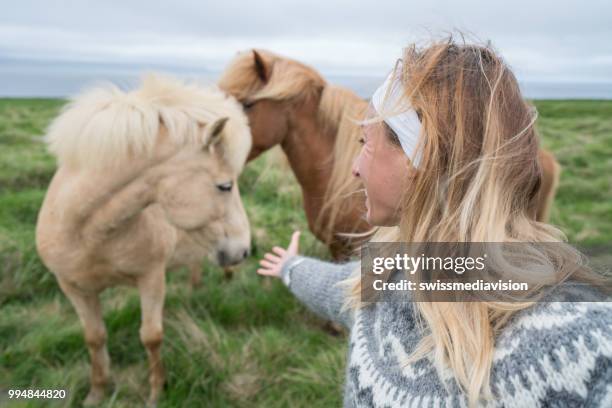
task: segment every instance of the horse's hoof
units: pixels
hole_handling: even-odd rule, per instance
[[[84,406],[95,406],[99,404],[103,401],[104,395],[104,391],[100,389],[91,389],[83,403]]]

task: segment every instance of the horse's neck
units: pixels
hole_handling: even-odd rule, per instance
[[[340,133],[344,131],[345,137],[352,136],[355,131],[350,129],[353,125],[345,121],[363,117],[368,103],[353,92],[345,88],[328,84],[324,89],[320,101],[305,103],[299,111],[291,116],[290,126],[291,130],[283,142],[282,147],[286,154],[293,171],[302,188],[305,200],[313,201],[322,204],[335,165],[334,160],[335,146]],[[351,140],[346,141],[352,145],[342,146],[343,152],[352,158],[358,153],[359,145]],[[350,169],[342,167],[342,173],[350,178]],[[320,118],[322,108],[325,112],[326,118]],[[350,161],[342,165],[351,166]],[[343,125],[345,129],[341,131]]]
[[[297,180],[303,189],[304,200],[313,200],[322,202],[332,169],[333,163],[333,152],[336,135],[321,127],[315,115],[298,114],[293,117],[290,132],[281,144]]]
[[[81,219],[79,223],[83,231],[87,231],[98,237],[118,229],[126,223],[134,220],[155,198],[157,184],[164,174],[164,163],[177,153],[177,147],[161,132],[156,144],[154,153],[145,157],[132,157],[126,162],[114,167],[99,171],[83,172],[80,177],[84,200],[79,209]]]
[[[86,213],[83,225],[83,235],[91,239],[104,239],[109,233],[121,230],[128,223],[134,221],[141,212],[155,200],[155,181],[148,166],[136,165],[129,168],[115,170],[106,176],[107,180],[98,184],[99,188],[90,201],[91,208]]]

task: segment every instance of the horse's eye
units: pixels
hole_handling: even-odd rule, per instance
[[[244,101],[243,103],[242,101],[243,108],[246,110],[250,110],[254,106],[256,102],[254,101]]]
[[[223,192],[227,192],[231,191],[233,186],[233,182],[231,181],[225,183],[219,184],[217,186],[218,190]]]

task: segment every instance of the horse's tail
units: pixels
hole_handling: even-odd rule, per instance
[[[541,222],[547,222],[550,215],[550,211],[557,189],[560,177],[561,167],[552,153],[544,149],[540,149],[538,157],[542,171],[542,180],[536,206],[536,219]]]

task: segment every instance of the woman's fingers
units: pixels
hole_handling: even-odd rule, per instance
[[[285,255],[286,251],[285,249],[277,246],[276,246],[272,248],[272,251],[276,253],[277,255],[281,256],[281,257]]]
[[[292,235],[290,243],[287,249],[287,252],[289,252],[293,254],[297,254],[298,250],[299,244],[300,231],[295,231]]]
[[[265,260],[260,260],[259,264],[265,268],[267,268],[272,269],[277,267],[278,265],[277,263],[273,263],[268,261],[264,259]]]
[[[289,256],[296,255],[298,251],[299,243],[300,231],[294,231],[291,238],[288,248],[286,249],[276,246],[272,248],[272,251],[265,254],[263,259],[261,259],[259,263],[261,268],[257,269],[257,273],[264,276],[270,276],[279,277],[281,268]]]
[[[261,268],[256,270],[259,275],[266,276],[278,276],[278,273],[275,271],[268,269],[263,269]]]
[[[282,262],[281,258],[277,256],[270,253],[266,253],[264,256],[264,258],[272,262],[276,262],[277,263]]]

